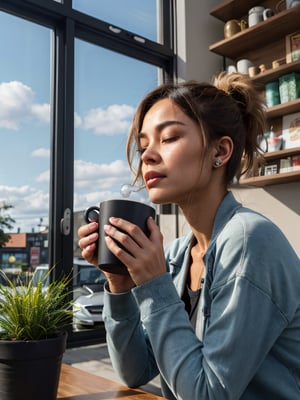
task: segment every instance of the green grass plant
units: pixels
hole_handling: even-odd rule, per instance
[[[70,323],[73,312],[67,289],[69,279],[66,277],[59,280],[51,282],[46,288],[43,288],[43,281],[38,282],[37,286],[33,286],[31,279],[28,284],[21,283],[21,286],[15,286],[14,283],[7,278],[8,286],[0,285],[0,340],[41,340],[52,336],[64,330]]]

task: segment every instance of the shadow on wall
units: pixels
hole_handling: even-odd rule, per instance
[[[294,182],[296,183],[291,183],[279,185],[269,186],[265,187],[264,189],[267,193],[275,198],[291,210],[295,212],[296,214],[300,215],[300,186],[299,182]]]

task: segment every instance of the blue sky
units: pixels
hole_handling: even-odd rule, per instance
[[[33,229],[37,230],[40,218],[47,224],[49,193],[50,97],[50,30],[6,14],[0,12],[0,49],[2,61],[0,65],[0,158],[1,162],[0,175],[0,200],[14,206],[10,213],[16,221],[13,231],[29,232]],[[74,208],[80,210],[106,199],[120,196],[119,191],[121,184],[131,180],[125,156],[125,143],[134,109],[145,93],[157,85],[157,69],[153,67],[129,58],[84,42],[76,40],[75,47],[75,161],[74,165],[75,179]],[[155,12],[155,1],[142,2],[142,7],[138,0],[126,1],[126,10],[123,1],[101,1],[101,11],[98,2],[85,0],[73,2],[79,9],[107,20],[117,26],[132,30],[148,38],[155,39],[156,35]],[[146,194],[141,192],[132,197],[147,202]]]

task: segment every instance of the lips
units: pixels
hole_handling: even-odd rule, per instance
[[[166,176],[164,175],[154,171],[148,171],[144,176],[144,180],[148,188],[154,185],[158,182],[163,178]]]

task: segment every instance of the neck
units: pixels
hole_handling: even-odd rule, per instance
[[[186,203],[179,205],[197,241],[196,246],[206,251],[210,241],[212,233],[215,217],[218,209],[227,191],[223,191],[219,193],[214,192],[212,196],[195,196],[191,195],[190,199]]]

